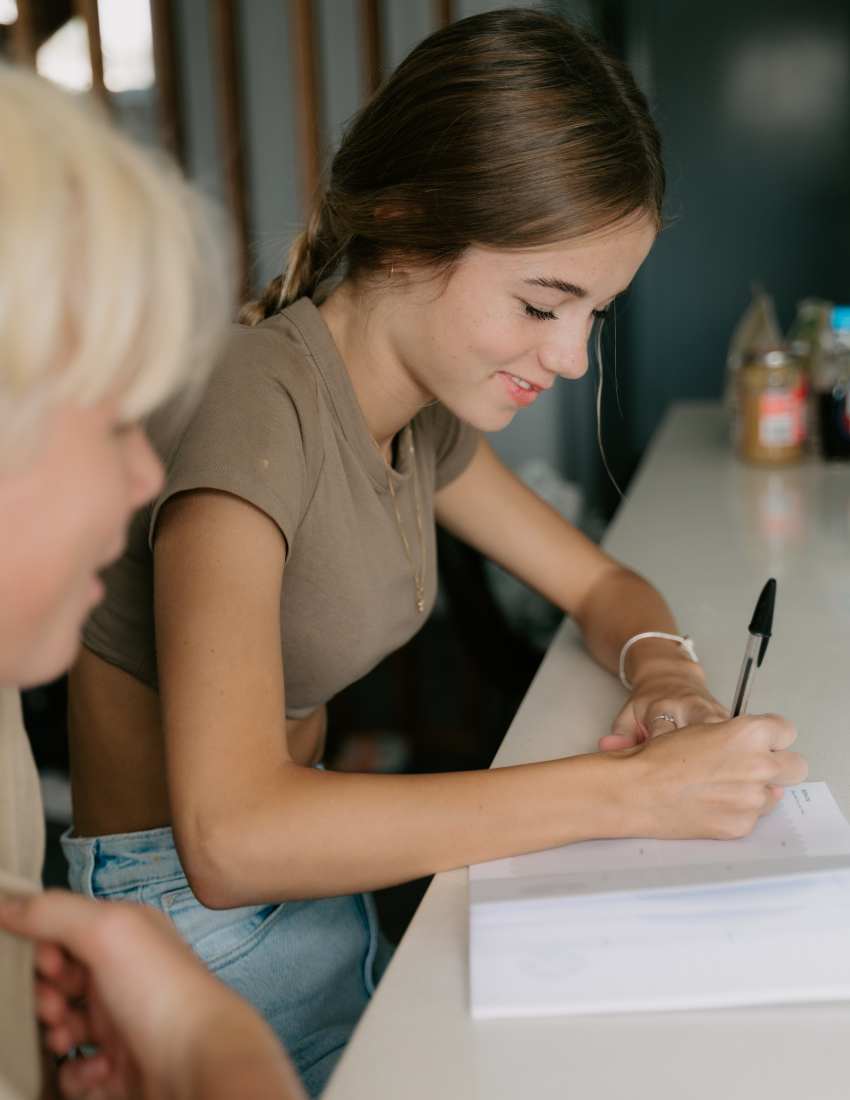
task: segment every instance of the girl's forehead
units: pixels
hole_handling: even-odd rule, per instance
[[[615,228],[606,233],[527,249],[492,249],[474,246],[467,251],[466,262],[479,267],[489,267],[495,272],[514,274],[522,278],[531,279],[538,285],[582,296],[588,292],[587,280],[595,273],[600,274],[612,268],[626,267],[641,263],[656,237],[655,226],[645,222]]]

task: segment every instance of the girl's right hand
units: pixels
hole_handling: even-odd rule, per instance
[[[785,786],[804,782],[809,769],[804,757],[786,750],[798,736],[794,725],[783,716],[769,714],[757,716],[743,715],[729,721],[690,726],[657,735],[633,748],[605,753],[598,759],[621,758],[627,765],[628,779],[622,789],[630,808],[629,817],[634,824],[625,835],[669,839],[700,838],[731,839],[749,835],[758,817],[769,814],[775,807]]]

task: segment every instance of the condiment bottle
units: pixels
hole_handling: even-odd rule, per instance
[[[837,306],[832,309],[830,317],[830,329],[823,340],[825,353],[815,375],[815,386],[818,401],[821,445],[824,456],[828,459],[850,459],[850,307]]]
[[[767,345],[750,349],[738,375],[738,442],[743,457],[754,463],[774,465],[796,460],[802,455],[807,432],[807,379],[798,359],[785,345]]]
[[[788,334],[787,342],[792,352],[799,357],[802,368],[807,376],[808,394],[807,424],[808,430],[807,449],[813,453],[820,453],[820,428],[819,397],[815,383],[817,372],[823,360],[826,340],[830,332],[830,319],[833,307],[832,303],[820,298],[810,297],[797,303],[797,315]]]

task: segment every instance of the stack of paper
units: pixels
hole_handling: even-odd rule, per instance
[[[671,1009],[850,998],[850,828],[824,783],[809,783],[788,789],[772,815],[760,819],[750,837],[729,841],[596,840],[470,867],[471,999],[473,1017],[484,1018]]]

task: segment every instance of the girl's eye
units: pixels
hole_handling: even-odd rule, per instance
[[[610,307],[606,307],[603,309],[594,309],[592,312],[594,318],[600,319],[604,318],[608,315]]]
[[[525,311],[529,316],[539,320],[557,320],[556,316],[550,311],[546,312],[538,309],[527,303],[525,303]]]

